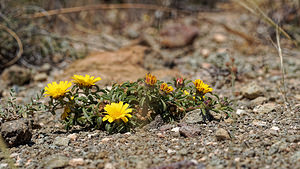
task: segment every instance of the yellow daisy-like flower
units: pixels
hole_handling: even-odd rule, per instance
[[[198,79],[193,82],[197,90],[203,94],[205,94],[213,91],[213,89],[209,87],[209,85],[204,83],[202,80]]]
[[[93,85],[95,85],[96,82],[101,80],[101,78],[99,77],[95,78],[94,76],[86,75],[85,76],[79,75],[75,75],[71,78],[75,80],[73,82],[78,85],[80,86],[84,86],[89,87]]]
[[[190,93],[186,90],[184,90],[184,94],[186,95],[190,95]]]
[[[115,121],[115,120],[122,119],[125,123],[128,122],[127,116],[128,118],[132,117],[132,115],[130,114],[128,114],[132,112],[132,109],[128,108],[129,106],[129,104],[124,104],[124,106],[122,101],[118,103],[111,103],[110,105],[106,105],[104,109],[107,112],[103,112],[107,114],[103,119],[103,121],[109,120],[108,121],[111,123]]]
[[[152,86],[157,82],[157,78],[149,73],[150,74],[146,74],[146,76],[145,83]]]
[[[50,83],[44,88],[45,92],[44,91],[45,97],[49,96],[54,98],[55,99],[59,98],[60,97],[65,95],[69,90],[66,90],[73,85],[71,84],[73,83],[66,81],[60,81],[58,85],[56,82]]]
[[[160,90],[165,91],[163,92],[169,93],[173,91],[174,90],[172,86],[168,86],[167,83],[162,83],[160,87]]]

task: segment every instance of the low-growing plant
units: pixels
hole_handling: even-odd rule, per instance
[[[232,109],[227,98],[219,98],[217,94],[212,93],[213,89],[199,79],[193,81],[181,78],[174,79],[172,84],[161,81],[151,74],[147,74],[145,78],[132,82],[127,82],[120,84],[115,84],[110,88],[101,88],[94,83],[101,80],[101,77],[75,75],[72,77],[74,85],[70,90],[73,82],[63,81],[58,83],[54,82],[45,87],[45,96],[51,96],[46,108],[47,107],[53,115],[59,109],[63,109],[61,120],[65,123],[66,129],[70,129],[73,125],[79,125],[83,127],[102,129],[110,133],[130,131],[132,128],[150,121],[156,116],[160,115],[164,121],[168,122],[173,121],[177,121],[183,118],[186,112],[196,109],[200,109],[201,114],[205,120],[214,120],[213,112],[223,114],[223,118],[228,118]]]
[[[16,93],[14,89],[12,88],[10,91],[10,97],[8,98],[4,102],[5,104],[0,105],[0,117],[1,117],[3,121],[7,121],[22,118],[26,118],[30,116],[32,116],[38,111],[44,111],[47,109],[46,108],[42,102],[41,103],[40,98],[42,98],[44,91],[43,89],[42,91],[33,98],[31,98],[31,102],[26,104],[18,104],[16,100]]]

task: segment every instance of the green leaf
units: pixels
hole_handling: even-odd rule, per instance
[[[83,113],[85,118],[92,124],[93,122],[91,118],[88,114],[88,113],[85,108],[82,108]]]
[[[140,101],[140,107],[143,107],[144,105],[145,99],[147,98],[143,97],[142,97]]]
[[[165,102],[161,99],[161,102],[163,106],[163,111],[166,111],[167,110],[167,106]]]

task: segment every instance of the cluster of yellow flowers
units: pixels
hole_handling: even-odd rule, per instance
[[[63,96],[68,92],[69,92],[68,88],[72,86],[72,82],[64,81],[60,81],[58,85],[57,82],[53,82],[48,84],[46,88],[45,86],[45,97],[50,96],[55,99],[57,99]],[[94,76],[86,75],[85,76],[85,77],[81,75],[74,75],[72,78],[74,83],[80,86],[91,87],[89,86],[95,85],[96,82],[101,80],[101,78],[99,77],[95,78]]]
[[[49,96],[55,99],[58,99],[63,97],[66,93],[71,91],[67,89],[72,86],[72,82],[74,83],[79,86],[89,87],[93,86],[97,82],[101,80],[100,76],[96,78],[94,76],[86,75],[85,76],[79,75],[75,75],[72,77],[73,81],[71,82],[66,81],[62,81],[57,84],[57,82],[49,83],[45,89],[45,97]],[[106,105],[104,109],[106,112],[103,113],[108,114],[103,118],[103,122],[107,120],[111,123],[115,121],[120,119],[124,121],[125,123],[128,122],[127,116],[128,118],[133,117],[128,113],[132,112],[132,109],[128,108],[130,104],[124,104],[123,106],[123,102],[118,102],[120,103],[113,103]],[[67,116],[65,115],[71,111],[69,106],[66,106],[63,115]]]
[[[63,96],[71,90],[67,90],[72,86],[72,82],[79,87],[88,87],[88,88],[92,86],[97,82],[101,80],[101,78],[88,75],[83,76],[81,75],[75,75],[72,77],[73,81],[71,82],[67,81],[61,81],[58,83],[56,82],[50,83],[44,88],[45,90],[44,95],[45,93],[45,97],[49,96],[55,99],[59,99],[64,97]],[[129,104],[125,104],[122,102],[118,102],[120,103],[115,103],[107,104],[104,109],[106,114],[102,120],[111,123],[115,121],[122,120],[126,123],[128,121],[127,117],[130,118],[132,117],[131,113],[133,109],[129,108]],[[199,79],[198,79],[193,82],[198,92],[199,92],[204,95],[205,94],[213,91],[213,89],[211,88],[201,80]],[[150,74],[146,74],[145,83],[150,86],[154,86],[157,82],[157,78],[149,73]],[[162,83],[160,87],[160,90],[168,94],[174,90],[173,86],[168,86],[167,83]],[[64,116],[65,115],[71,111],[69,106],[66,106],[64,112]],[[190,93],[185,90],[185,92],[184,90],[185,95],[189,95]]]

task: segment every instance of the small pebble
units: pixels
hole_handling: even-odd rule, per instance
[[[84,159],[82,158],[73,158],[75,159],[71,159],[69,162],[69,165],[72,166],[79,166],[84,164]]]

